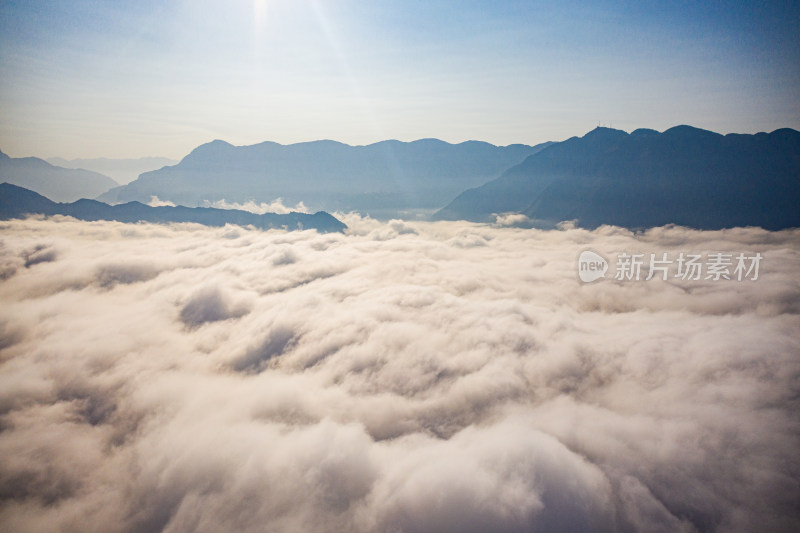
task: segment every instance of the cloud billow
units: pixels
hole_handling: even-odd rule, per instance
[[[767,232],[753,228],[706,232],[668,226],[636,234],[617,228],[541,230],[460,223],[381,222],[345,214],[346,235],[203,227],[190,224],[161,225],[31,219],[4,223],[0,253],[0,474],[0,524],[3,529],[25,531],[523,531],[794,531],[800,523],[795,497],[800,487],[798,394],[800,231]],[[611,257],[621,252],[758,251],[765,256],[757,282],[659,280],[624,282],[607,279],[583,286],[576,277],[576,258],[584,248]]]

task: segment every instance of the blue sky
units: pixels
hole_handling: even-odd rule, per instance
[[[12,156],[111,157],[165,156],[179,158],[199,144],[218,138],[237,144],[252,144],[266,140],[288,143],[327,138],[357,145],[389,138],[409,140],[433,136],[451,142],[477,139],[499,144],[544,142],[583,134],[601,122],[629,131],[642,126],[661,130],[683,123],[725,133],[771,131],[780,127],[800,128],[800,9],[796,2],[609,2],[309,0],[207,0],[112,2],[82,0],[67,2],[1,0],[0,5],[0,149]]]

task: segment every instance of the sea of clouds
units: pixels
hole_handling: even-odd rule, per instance
[[[636,234],[618,228],[541,230],[462,223],[379,222],[349,214],[347,234],[248,230],[244,228],[86,222],[61,217],[0,222],[0,531],[142,532],[159,531],[433,532],[592,531],[798,531],[800,521],[800,231],[767,232],[752,228],[709,232],[667,227]],[[576,259],[584,248],[611,256],[620,252],[759,252],[764,256],[757,281],[602,281],[582,286],[576,275]]]

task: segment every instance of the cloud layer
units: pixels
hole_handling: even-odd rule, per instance
[[[800,525],[797,497],[800,488],[800,320],[800,231],[770,233],[755,229],[702,232],[666,227],[635,235],[620,228],[540,230],[448,223],[379,222],[346,214],[348,235],[219,228],[33,219],[3,223],[0,244],[0,529],[47,531],[616,531],[791,531]],[[608,256],[621,252],[761,252],[764,256],[757,282],[715,281],[577,282],[575,260],[587,247]]]

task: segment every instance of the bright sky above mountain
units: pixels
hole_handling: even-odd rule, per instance
[[[251,144],[266,140],[288,143],[328,138],[352,144],[366,144],[388,138],[408,140],[434,136],[453,143],[476,138],[497,144],[544,142],[582,134],[601,123],[628,130],[644,126],[662,130],[683,123],[724,133],[770,131],[782,127],[800,128],[800,6],[795,2],[602,2],[325,0],[198,0],[137,2],[5,0],[0,3],[0,149],[12,156],[111,157],[165,156],[179,158],[199,144],[219,137],[235,144]]]

